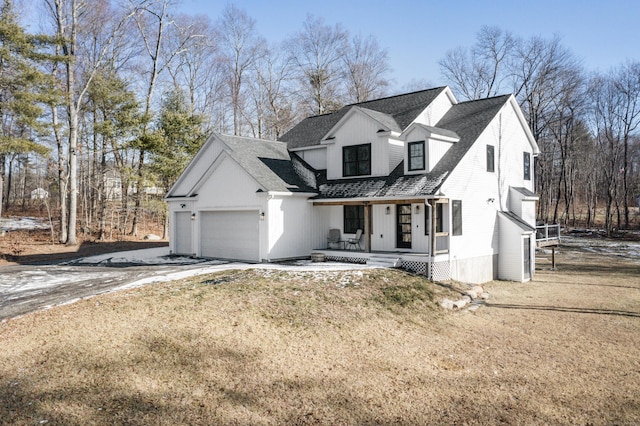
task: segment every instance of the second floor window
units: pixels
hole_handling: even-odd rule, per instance
[[[409,158],[408,159],[409,163],[408,168],[409,171],[421,170],[425,170],[425,149],[424,151],[425,144],[424,140],[417,142],[410,142],[408,145]]]
[[[487,172],[494,172],[495,170],[495,159],[494,146],[492,145],[487,145],[486,148],[486,158]]]
[[[524,180],[531,180],[531,160],[530,153],[524,151],[523,156],[523,164],[524,176]]]
[[[371,144],[362,144],[364,145],[343,146],[343,176],[347,177],[350,176],[362,176],[371,174]]]

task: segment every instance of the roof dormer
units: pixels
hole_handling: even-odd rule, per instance
[[[430,172],[450,148],[461,139],[454,131],[416,123],[414,123],[403,133],[402,137],[406,142],[405,156],[404,161],[405,167],[404,174],[413,174],[426,173]]]

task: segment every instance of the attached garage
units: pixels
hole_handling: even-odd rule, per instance
[[[200,241],[202,257],[219,258],[256,262],[260,262],[259,243],[259,213],[256,209],[246,211],[205,211],[200,213]]]
[[[191,211],[179,211],[175,213],[175,230],[174,234],[175,248],[175,254],[186,255],[193,255],[194,253],[192,245],[192,228]]]

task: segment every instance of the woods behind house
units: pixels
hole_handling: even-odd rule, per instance
[[[4,0],[0,3],[0,214],[36,207],[56,220],[55,237],[60,243],[76,244],[78,229],[102,240],[137,234],[143,213],[151,214],[166,224],[166,208],[161,198],[212,131],[275,140],[305,116],[333,112],[344,105],[429,87],[435,77],[415,72],[416,80],[406,87],[394,87],[388,52],[375,35],[352,34],[341,24],[333,24],[309,14],[298,30],[284,40],[267,40],[256,31],[254,16],[229,3],[218,18],[180,14],[176,3],[169,0],[131,0],[125,3],[107,0],[39,0],[32,3]],[[539,220],[593,226],[598,219],[608,232],[631,227],[638,210],[640,151],[640,62],[631,59],[600,74],[587,69],[558,36],[523,38],[495,27],[481,27],[473,45],[456,47],[439,60],[442,78],[463,101],[514,92],[542,151],[535,163]]]

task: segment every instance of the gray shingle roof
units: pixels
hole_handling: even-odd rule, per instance
[[[522,219],[514,213],[509,211],[500,211],[499,213],[508,219],[522,230],[528,232],[536,231],[536,229],[527,223]]]
[[[389,116],[395,121],[398,129],[403,130],[414,121],[417,117],[446,87],[440,87],[431,89],[374,100],[348,105],[333,113],[309,117],[303,120],[280,138],[281,141],[287,142],[289,149],[293,149],[313,146],[319,144],[322,139],[354,105]]]
[[[415,175],[403,175],[404,166],[402,162],[388,177],[380,177],[325,181],[319,185],[319,194],[317,198],[353,198],[414,197],[435,195],[443,183],[473,144],[508,100],[510,96],[506,95],[493,98],[465,102],[454,105],[437,124],[437,129],[444,129],[460,137],[459,141],[451,146],[447,152],[430,173]]]
[[[518,192],[526,197],[535,198],[533,197],[538,198],[538,197],[535,193],[528,189],[524,187],[512,187],[510,188]]]
[[[292,160],[285,143],[281,142],[226,135],[218,135],[229,148],[225,151],[267,191],[298,192],[316,192],[313,188],[309,186],[308,174],[314,171],[304,170],[304,164]]]

